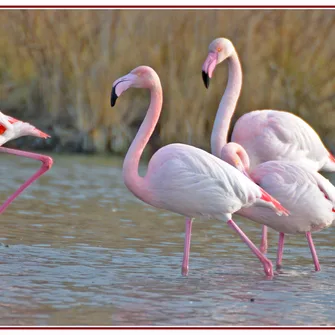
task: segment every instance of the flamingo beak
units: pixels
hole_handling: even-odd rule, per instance
[[[137,75],[133,74],[134,73],[130,73],[120,78],[113,83],[113,85],[111,93],[111,107],[114,107],[117,99],[122,93],[128,89],[133,85],[137,78]]]
[[[202,76],[205,87],[208,88],[210,83],[210,79],[217,64],[217,53],[211,52],[209,52],[207,57],[203,65],[202,70]]]
[[[114,107],[117,99],[118,97],[118,95],[116,93],[116,86],[113,86],[111,94],[111,107]]]
[[[210,83],[210,79],[208,75],[205,71],[202,71],[202,77],[205,87],[208,89]]]

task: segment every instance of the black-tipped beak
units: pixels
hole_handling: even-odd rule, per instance
[[[209,74],[204,71],[202,71],[202,77],[205,87],[208,89],[210,83],[210,79],[208,75]]]
[[[117,99],[118,97],[115,91],[116,86],[115,85],[112,89],[111,96],[111,107],[114,107]]]

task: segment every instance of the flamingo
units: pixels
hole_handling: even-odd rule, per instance
[[[232,133],[232,141],[241,145],[249,155],[251,169],[264,162],[273,160],[297,162],[310,167],[316,171],[326,171],[331,172],[335,171],[335,158],[326,148],[318,135],[311,126],[299,117],[289,112],[273,110],[257,110],[245,114],[238,119]],[[242,71],[237,53],[231,41],[225,38],[217,38],[210,43],[207,57],[202,68],[202,76],[205,85],[208,89],[215,67],[228,58],[229,74],[228,83],[219,105],[211,137],[211,151],[215,156],[220,157],[222,149],[226,143],[231,120],[239,97],[242,85]],[[260,250],[265,253],[267,249],[267,227],[263,226]]]
[[[285,233],[294,234],[301,233],[305,233],[311,252],[315,267],[315,271],[320,271],[320,266],[312,238],[311,232],[319,231],[332,225],[335,219],[335,188],[329,181],[316,171],[308,167],[303,166],[294,162],[282,161],[268,161],[260,164],[250,172],[249,156],[242,146],[234,142],[230,142],[223,147],[221,154],[222,159],[233,166],[246,175],[266,191],[276,198],[290,213],[289,217],[278,217],[266,208],[257,207],[241,208],[237,214],[247,217],[252,220],[269,226],[279,232],[279,242],[277,254],[276,268],[279,270],[282,265],[282,261]]]
[[[48,170],[50,169],[53,163],[52,158],[48,156],[20,150],[3,147],[2,145],[8,141],[22,136],[26,136],[30,135],[42,138],[47,138],[51,136],[41,131],[30,124],[16,119],[0,112],[0,152],[29,158],[41,161],[42,165],[38,171],[21,185],[0,207],[0,215],[11,204],[16,197],[20,194],[32,183]]]
[[[236,169],[227,163],[201,149],[185,144],[175,143],[160,148],[152,157],[149,163],[147,171],[144,177],[139,176],[138,171],[140,159],[144,149],[158,121],[161,112],[163,99],[160,80],[156,72],[148,66],[139,66],[126,75],[118,79],[113,83],[111,95],[111,107],[115,105],[117,98],[130,87],[149,89],[151,97],[150,104],[143,122],[125,157],[123,165],[123,177],[126,187],[138,198],[154,207],[168,210],[186,216],[184,250],[182,266],[182,274],[187,276],[189,268],[189,258],[192,222],[194,217],[201,217],[212,218],[224,221],[238,233],[240,237],[263,264],[264,271],[267,276],[273,276],[272,263],[259,251],[232,219],[232,213],[240,209],[251,205],[268,207],[279,215],[288,215],[287,211],[276,200]]]

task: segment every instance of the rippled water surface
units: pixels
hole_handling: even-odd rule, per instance
[[[184,233],[184,217],[153,208],[137,200],[123,185],[121,174],[122,160],[108,157],[82,156],[54,156],[55,166],[27,190],[1,215],[0,240],[5,246],[1,246],[0,299],[0,324],[5,325],[334,325],[335,276],[334,227],[313,235],[322,269],[320,273],[315,273],[308,245],[303,235],[288,236],[285,247],[282,273],[269,280],[265,278],[259,261],[224,222],[196,220],[193,227],[189,277],[185,278],[180,275]],[[37,162],[1,155],[1,202],[38,168]],[[259,244],[261,227],[236,217],[236,221],[254,242]],[[270,230],[268,257],[275,263],[277,233]]]

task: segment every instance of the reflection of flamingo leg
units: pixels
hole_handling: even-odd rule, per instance
[[[284,233],[279,233],[279,238],[277,254],[276,269],[279,270],[281,269],[282,265],[283,250],[284,246]]]
[[[191,232],[193,219],[191,218],[186,218],[185,229],[185,233],[184,252],[182,266],[182,274],[183,276],[187,276],[189,268],[189,256],[190,252],[191,236]]]

